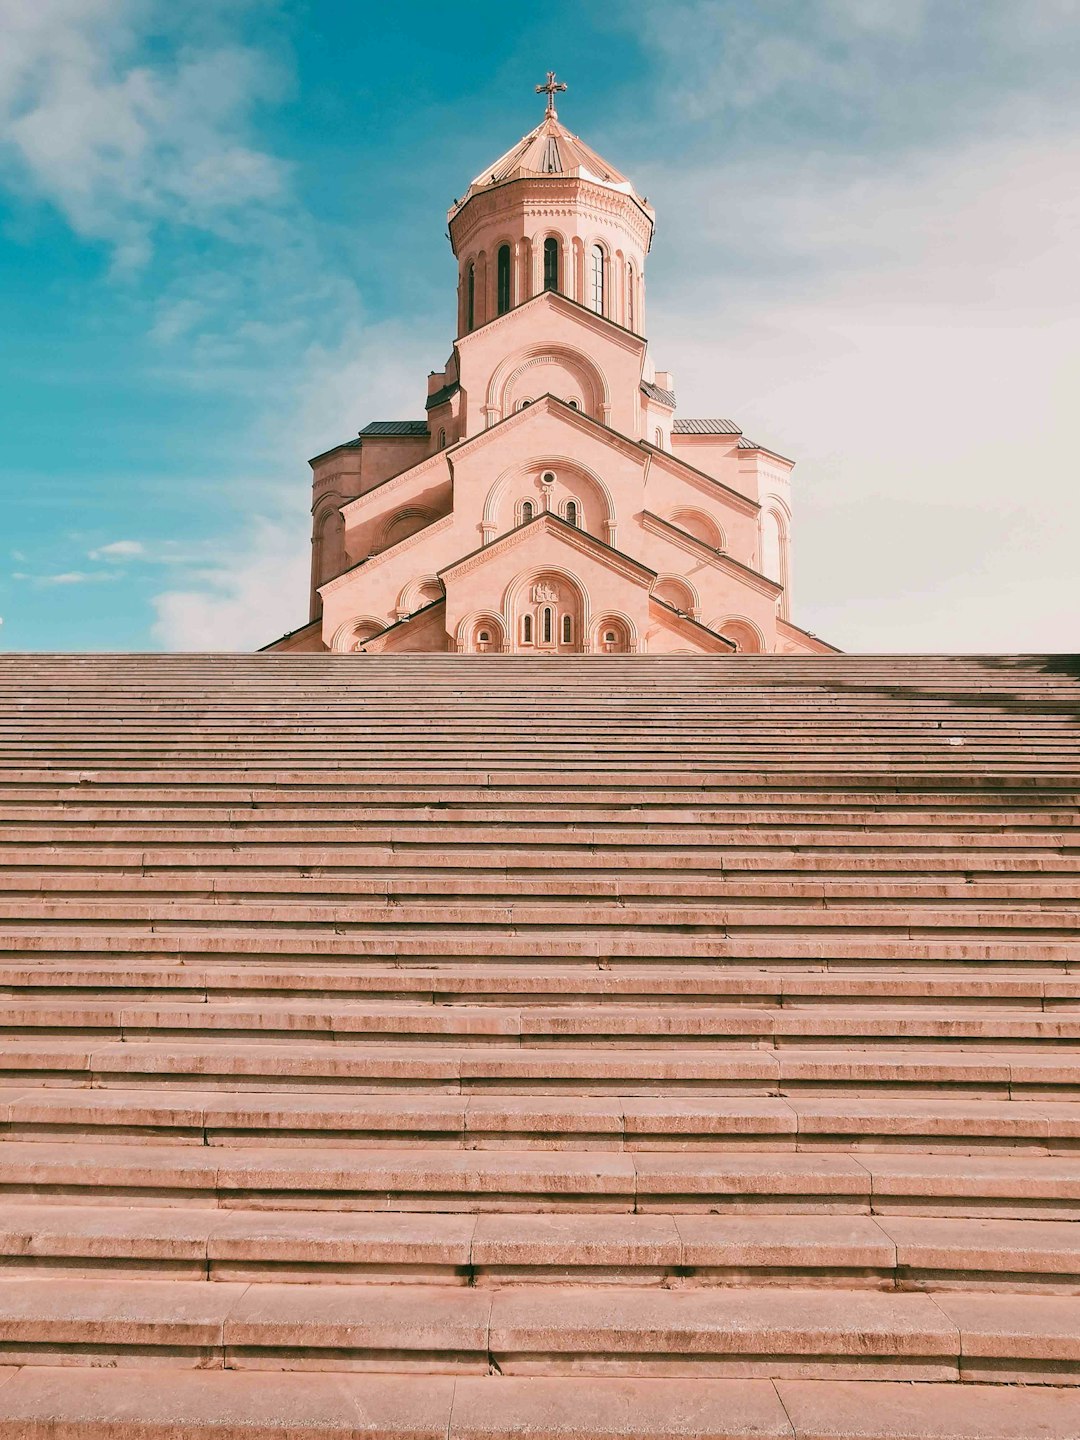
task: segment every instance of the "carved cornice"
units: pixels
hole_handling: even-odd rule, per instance
[[[454,520],[454,514],[450,513],[397,542],[376,555],[371,556],[321,586],[317,587],[318,593],[324,597],[334,593],[339,589],[377,568],[391,556],[395,556],[417,545],[423,540],[440,533],[450,527]]]
[[[645,509],[641,516],[642,529],[668,541],[743,583],[760,593],[774,599],[782,593],[783,587],[776,582],[738,561],[726,553],[711,547],[677,526]]]
[[[422,478],[425,469],[438,470],[440,463],[446,471],[445,478],[449,484],[450,478],[446,450],[441,450],[408,469],[379,483],[370,490],[366,491],[342,507],[342,512],[346,517],[347,521],[361,510],[368,507],[369,502],[380,501]]]
[[[537,414],[551,414],[573,427],[595,434],[597,439],[611,443],[629,456],[642,460],[642,448],[639,442],[627,437],[578,410],[574,410],[551,393],[539,397],[526,409],[517,411],[455,446],[454,455],[457,460],[497,436],[511,431],[515,428],[533,422]]]
[[[538,534],[552,534],[578,552],[587,554],[610,569],[640,585],[649,586],[656,580],[656,572],[643,564],[613,549],[589,534],[546,512],[493,542],[451,564],[438,572],[445,585],[447,577],[455,577],[470,573],[502,553],[532,539]]]
[[[651,454],[652,464],[693,484],[700,490],[722,500],[732,509],[748,516],[757,517],[761,508],[759,504],[719,480],[695,468],[679,457],[645,442],[640,442]]]
[[[489,334],[515,320],[529,306],[545,303],[564,310],[568,317],[627,350],[644,353],[648,343],[644,338],[609,318],[598,314],[587,307],[556,291],[541,291],[518,304],[503,314],[489,319],[472,331],[456,337],[455,350],[465,347],[477,336]],[[532,341],[538,345],[543,341]]]
[[[513,209],[536,216],[549,209],[552,213],[583,214],[603,220],[617,216],[638,240],[644,250],[648,250],[654,226],[651,218],[632,196],[578,176],[549,177],[527,176],[503,182],[497,186],[480,191],[465,202],[450,221],[449,227],[456,255],[460,253],[477,229],[490,219]]]
[[[650,595],[650,608],[655,606],[663,612],[662,619],[673,628],[683,632],[687,636],[715,652],[729,654],[735,652],[736,647],[733,643],[692,618],[685,615],[654,595]]]

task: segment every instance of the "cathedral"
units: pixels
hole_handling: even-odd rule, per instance
[[[792,461],[749,438],[728,418],[677,418],[674,376],[654,366],[646,338],[646,262],[654,233],[654,211],[634,184],[559,122],[554,95],[567,87],[548,74],[543,122],[475,178],[449,211],[448,233],[458,266],[457,337],[444,368],[429,375],[424,419],[378,420],[313,459],[312,572],[309,622],[265,647],[277,651],[506,653],[524,655],[599,653],[831,653],[834,649],[795,624],[790,615]]]

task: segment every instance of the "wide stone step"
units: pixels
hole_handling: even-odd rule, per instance
[[[37,1203],[0,1206],[0,1271],[8,1277],[136,1278],[303,1283],[415,1283],[487,1287],[523,1283],[656,1286],[681,1290],[712,1286],[805,1286],[920,1291],[963,1290],[1080,1295],[1080,1227],[1069,1221],[793,1214],[467,1214],[224,1210],[186,1206],[162,1208]]]
[[[969,974],[961,970],[919,973],[879,966],[871,970],[746,970],[721,967],[602,969],[586,960],[573,967],[478,964],[445,966],[358,965],[338,970],[250,964],[244,966],[183,964],[165,959],[156,963],[117,962],[104,967],[91,961],[0,963],[0,993],[14,998],[89,1001],[146,997],[161,1002],[273,999],[356,998],[442,1005],[593,1005],[618,1006],[670,1002],[681,1006],[716,1003],[810,1009],[886,1004],[890,1010],[946,1007],[968,1011],[1069,1012],[1080,1008],[1080,978],[1036,971]]]
[[[539,1440],[627,1440],[644,1435],[674,1440],[897,1440],[898,1436],[935,1440],[1071,1440],[1080,1432],[1080,1392],[1063,1386],[1016,1387],[872,1381],[516,1376],[410,1376],[406,1386],[399,1374],[332,1374],[223,1370],[56,1369],[35,1365],[5,1372],[0,1403],[0,1440],[149,1440],[279,1440],[284,1433],[305,1440],[499,1440],[517,1433]]]
[[[1013,1151],[986,1155],[796,1153],[790,1150],[761,1151],[607,1152],[582,1150],[341,1149],[331,1147],[134,1145],[41,1141],[0,1141],[0,1194],[6,1204],[39,1201],[103,1204],[201,1205],[282,1210],[578,1213],[771,1214],[919,1215],[986,1218],[1074,1220],[1080,1217],[1080,1158]]]
[[[770,1046],[877,1044],[895,1046],[914,1041],[1014,1048],[1075,1046],[1080,1040],[1080,1014],[991,1011],[979,1013],[948,1007],[893,1007],[885,1002],[827,1008],[681,1005],[670,1000],[644,1009],[629,1005],[481,1005],[339,999],[323,1002],[274,999],[256,1005],[215,1000],[199,1004],[99,1004],[51,997],[38,1002],[12,1002],[0,1011],[0,1035],[25,1036],[74,1033],[102,1039],[165,1040],[170,1038],[268,1040],[332,1040],[341,1043],[370,1043],[535,1046],[546,1043],[611,1047]]]
[[[37,1089],[0,1091],[0,1133],[7,1139],[155,1140],[194,1146],[319,1143],[353,1147],[426,1146],[465,1148],[640,1150],[778,1149],[855,1151],[900,1150],[969,1153],[1005,1148],[1068,1155],[1080,1148],[1080,1101],[943,1099],[937,1096],[882,1099],[727,1096],[634,1098],[513,1096],[507,1098],[436,1095],[318,1097],[145,1088],[134,1090],[45,1086]]]
[[[225,934],[211,926],[150,927],[28,925],[0,930],[0,959],[39,954],[54,959],[79,955],[175,956],[186,963],[253,956],[264,962],[287,957],[299,966],[309,961],[369,959],[390,960],[401,965],[502,960],[515,964],[531,958],[539,967],[547,961],[585,960],[646,965],[669,959],[681,967],[696,961],[744,963],[758,970],[764,964],[805,968],[806,963],[864,968],[869,964],[938,967],[964,961],[967,968],[1052,969],[1080,964],[1080,939],[995,937],[976,940],[962,934],[944,940],[918,926],[920,934],[868,935],[765,933],[725,936],[686,929],[679,933],[610,931],[585,934],[573,924],[559,930],[538,928],[524,935],[461,930],[445,935],[432,926],[400,934],[385,926],[377,932],[342,934],[328,929],[304,931],[265,928],[252,932],[237,928]]]
[[[804,1093],[846,1095],[890,1092],[975,1093],[987,1098],[1052,1098],[1066,1100],[1080,1093],[1080,1049],[979,1050],[961,1046],[834,1048],[743,1046],[629,1048],[619,1047],[405,1045],[306,1039],[289,1046],[267,1040],[256,1044],[141,1040],[129,1042],[36,1038],[10,1039],[0,1052],[0,1072],[9,1085],[40,1077],[46,1082],[96,1086],[173,1085],[253,1090],[382,1092],[387,1091],[581,1094],[666,1095],[683,1093],[780,1095]]]
[[[1080,1383],[1080,1297],[947,1292],[928,1294],[793,1288],[666,1290],[662,1288],[517,1286],[493,1290],[455,1286],[300,1285],[18,1278],[0,1284],[0,1351],[11,1364],[86,1364],[88,1359],[135,1365],[156,1361],[184,1367],[224,1366],[236,1370],[335,1369],[445,1374],[689,1376],[948,1381]]]

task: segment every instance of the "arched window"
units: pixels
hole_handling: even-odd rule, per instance
[[[564,613],[562,620],[562,643],[569,644],[572,642],[572,619],[570,613]]]
[[[662,449],[664,445],[664,439],[663,430],[659,427],[655,429],[654,438],[655,446]]]
[[[441,428],[438,435],[438,448],[440,449],[445,448],[446,442],[446,430]]]
[[[635,281],[633,264],[628,264],[626,281],[627,287],[627,328],[633,331],[635,327],[635,318],[634,287]]]
[[[528,499],[522,502],[521,509],[521,522],[525,523],[530,521],[534,518],[535,512],[534,502]]]
[[[501,315],[507,312],[511,306],[511,251],[509,245],[502,245],[497,252],[497,313]]]
[[[524,644],[531,644],[533,640],[533,620],[531,614],[524,614],[522,624],[522,639]]]
[[[543,281],[544,289],[550,291],[558,291],[560,287],[560,266],[559,243],[555,238],[551,237],[544,240],[543,255]]]
[[[590,282],[589,286],[590,306],[596,313],[603,315],[605,311],[605,257],[603,249],[598,245],[593,245],[590,254]]]
[[[611,630],[606,630],[603,635],[603,640],[605,644],[612,644],[616,643],[617,637],[615,632]]]
[[[551,643],[553,638],[553,609],[549,606],[545,606],[542,613],[542,638],[545,643]]]
[[[569,525],[578,526],[579,512],[577,503],[574,499],[566,502],[565,513],[565,519]]]
[[[518,409],[522,410],[529,407],[533,402],[529,399],[523,399],[519,404]]]
[[[566,401],[568,408],[575,410],[579,410],[580,408],[578,401],[572,398]]]
[[[479,642],[484,643],[489,643],[491,638],[489,630],[480,630],[477,637]]]
[[[475,324],[475,264],[470,264],[467,271],[466,282],[466,331],[471,333]]]

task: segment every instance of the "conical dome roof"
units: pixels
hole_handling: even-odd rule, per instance
[[[454,215],[476,194],[507,182],[523,178],[568,176],[582,179],[629,196],[651,216],[651,208],[637,193],[629,180],[562,124],[554,114],[548,114],[538,126],[492,164],[486,167],[476,176],[462,200],[457,201],[449,214]]]

